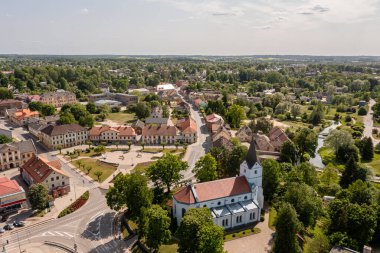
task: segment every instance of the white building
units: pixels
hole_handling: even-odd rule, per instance
[[[168,91],[175,90],[175,89],[174,85],[169,83],[164,83],[166,84],[161,84],[157,85],[157,92],[166,91]]]
[[[173,215],[176,217],[178,226],[185,213],[191,208],[208,207],[212,215],[214,223],[226,229],[232,228],[259,221],[261,210],[263,207],[264,199],[262,185],[262,167],[256,155],[256,150],[254,142],[252,142],[245,160],[240,167],[240,176],[228,178],[202,183],[191,184],[174,194],[173,199]]]

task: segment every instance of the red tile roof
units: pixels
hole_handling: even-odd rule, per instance
[[[62,175],[67,176],[61,169],[61,164],[59,160],[49,161],[41,157],[34,155],[22,166],[21,165],[21,169],[26,171],[33,179],[35,183],[41,183],[54,171]]]
[[[1,177],[0,180],[0,195],[1,197],[6,196],[12,194],[19,193],[23,192],[22,188],[19,185],[15,180],[11,180],[5,177]]]
[[[219,121],[223,118],[221,116],[214,113],[211,114],[206,116],[206,121],[212,123],[214,123]]]
[[[169,126],[165,124],[164,124],[156,126],[154,125],[145,126],[142,130],[142,136],[176,136],[177,134],[178,129],[174,126]]]
[[[234,177],[223,179],[207,182],[194,184],[192,189],[192,185],[189,185],[178,192],[174,195],[174,199],[180,202],[188,204],[192,204],[196,202],[202,202],[227,197],[249,193],[252,191],[244,175],[238,177]],[[196,192],[198,199],[196,200],[193,190]]]
[[[136,135],[135,131],[132,127],[128,126],[122,126],[114,127],[106,126],[103,126],[99,127],[94,127],[89,131],[89,135],[92,136],[100,136],[101,134],[102,133],[106,131],[114,131],[118,132],[120,136],[132,136]]]
[[[9,116],[16,118],[18,120],[23,120],[24,118],[33,117],[37,117],[39,116],[39,112],[37,111],[32,111],[29,109],[17,109],[17,110]]]
[[[197,131],[197,125],[195,121],[195,120],[190,117],[185,119],[180,120],[177,122],[177,126],[180,130],[182,133],[187,134],[196,133]]]

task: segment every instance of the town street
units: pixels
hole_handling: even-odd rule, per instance
[[[193,106],[189,103],[178,93],[182,97],[183,101],[189,105],[190,109],[191,117],[196,121],[197,125],[198,138],[196,143],[188,146],[188,149],[185,155],[184,160],[188,162],[189,168],[183,173],[184,177],[184,180],[194,179],[194,173],[192,173],[192,169],[194,168],[195,164],[199,159],[200,157],[204,156],[211,146],[210,141],[209,133],[205,124],[202,120],[201,116],[198,110],[195,110]]]
[[[17,229],[7,233],[2,236],[2,242],[8,252],[18,252],[27,248],[29,244],[37,243],[52,242],[61,244],[73,249],[76,243],[78,247],[78,252],[95,252],[99,253],[106,252],[124,252],[122,245],[124,242],[117,240],[113,237],[113,223],[115,212],[108,208],[105,201],[104,192],[98,188],[90,189],[90,197],[87,203],[82,208],[71,214],[59,219],[55,219],[26,227]],[[5,244],[8,240],[9,244]]]
[[[375,103],[376,103],[374,99],[370,99],[369,104],[368,103],[369,109],[367,115],[366,114],[363,118],[363,123],[365,127],[363,134],[366,137],[371,137],[374,144],[375,147],[380,141],[380,140],[374,138],[372,134],[372,130],[374,129],[373,124],[373,112],[372,108]]]

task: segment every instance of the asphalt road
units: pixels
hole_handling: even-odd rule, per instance
[[[205,155],[207,151],[211,148],[211,144],[210,135],[207,128],[200,115],[199,111],[190,104],[179,94],[183,99],[190,107],[190,111],[192,118],[196,121],[198,129],[197,128],[198,134],[198,138],[196,143],[189,145],[188,150],[184,159],[188,162],[189,168],[183,174],[184,180],[193,179],[195,174],[191,172],[199,158]]]
[[[107,207],[105,200],[103,191],[97,188],[90,189],[90,198],[84,206],[75,212],[62,218],[51,220],[23,228],[18,228],[6,234],[1,238],[7,252],[19,252],[27,248],[30,243],[40,243],[46,241],[50,241],[65,245],[73,249],[76,242],[78,248],[78,252],[95,252],[99,253],[108,252],[123,252],[118,240],[114,240],[113,233],[113,220],[116,213]],[[5,244],[8,239],[9,244]]]

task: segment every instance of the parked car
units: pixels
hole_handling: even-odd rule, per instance
[[[19,221],[15,220],[13,223],[14,227],[21,227],[25,226],[25,223],[23,221]]]
[[[15,227],[11,224],[8,224],[4,226],[4,229],[7,230],[13,230],[14,228]]]

